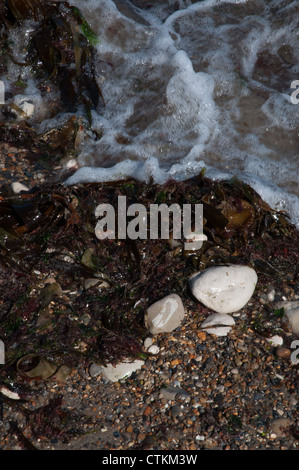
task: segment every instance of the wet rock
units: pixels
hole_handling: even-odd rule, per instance
[[[170,332],[174,330],[181,325],[184,318],[184,307],[181,298],[176,294],[171,294],[158,301],[151,305],[147,310],[145,316],[145,325],[153,335],[160,333],[166,332]]]
[[[210,315],[205,319],[201,325],[201,328],[208,333],[213,334],[219,336],[225,336],[231,331],[231,326],[235,324],[235,322],[232,316],[225,314],[221,314],[215,313]]]
[[[299,336],[299,301],[284,301],[278,303],[277,308],[279,309],[283,308],[284,310],[284,317],[285,319],[289,324],[293,332],[298,336]]]
[[[19,194],[20,192],[25,191],[25,192],[29,191],[29,188],[23,184],[19,182],[13,182],[11,185],[12,189],[15,194]]]
[[[247,266],[237,265],[228,265],[209,268],[201,272],[195,273],[189,280],[191,291],[195,298],[209,308],[219,313],[232,313],[237,311],[244,307],[250,299],[254,291],[257,281],[257,276],[255,271],[251,268]]]
[[[13,100],[13,102],[11,105],[11,111],[16,115],[18,119],[39,118],[45,117],[46,113],[45,109],[46,107],[42,100],[41,96],[35,95],[16,95]]]

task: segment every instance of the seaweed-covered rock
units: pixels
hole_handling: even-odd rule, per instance
[[[254,291],[257,281],[257,276],[255,271],[250,267],[238,265],[231,265],[227,266],[218,266],[209,268],[201,272],[194,274],[190,279],[190,285],[192,293],[196,298],[206,306],[219,313],[233,313],[244,307],[251,297]]]

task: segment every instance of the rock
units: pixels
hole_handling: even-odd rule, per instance
[[[94,287],[96,286],[98,290],[108,288],[111,286],[108,283],[108,282],[101,280],[97,278],[88,278],[84,280],[84,289],[87,290],[90,288]]]
[[[122,379],[129,377],[132,373],[141,368],[145,361],[136,359],[138,360],[132,361],[124,361],[115,365],[111,364],[102,367],[101,371],[106,378],[112,382],[116,382]]]
[[[185,244],[184,245],[185,250],[195,251],[201,248],[204,241],[207,241],[208,239],[206,235],[202,233],[186,232],[188,233],[184,233]]]
[[[271,344],[275,346],[279,346],[283,344],[283,339],[282,337],[278,335],[275,335],[267,339]]]
[[[18,194],[23,191],[26,192],[30,191],[29,190],[29,188],[23,184],[19,182],[13,182],[11,185],[12,189],[15,194]]]
[[[219,313],[232,313],[237,311],[244,307],[250,299],[254,291],[257,281],[257,276],[255,271],[248,266],[236,265],[211,267],[201,272],[195,273],[189,280],[191,291],[195,298],[209,308]]]
[[[20,399],[20,395],[16,392],[11,390],[6,386],[5,385],[1,385],[0,388],[0,393],[2,393],[2,394],[10,399],[14,400],[18,400]]]
[[[299,336],[299,301],[282,301],[277,304],[277,308],[279,309],[283,308],[284,310],[285,319],[289,324],[293,332],[298,336]]]
[[[231,331],[231,326],[235,324],[234,318],[229,315],[215,313],[210,315],[205,319],[201,325],[202,329],[210,334],[213,334],[219,336],[225,336]]]
[[[276,351],[276,355],[281,358],[286,359],[290,357],[291,353],[291,352],[288,348],[282,347],[278,347]]]
[[[147,310],[145,316],[145,325],[153,335],[164,332],[171,332],[180,326],[184,318],[184,307],[181,298],[176,294],[171,294],[158,301],[151,305]]]
[[[148,337],[144,340],[144,345],[145,349],[148,349],[153,343],[153,342],[152,338]]]
[[[18,119],[38,118],[42,118],[46,116],[47,111],[42,99],[39,95],[16,95],[13,99],[13,103],[11,106],[11,112],[15,114]]]
[[[271,427],[272,431],[275,433],[278,438],[284,437],[289,433],[289,429],[292,424],[292,421],[288,418],[278,418],[274,420],[273,421]]]
[[[172,386],[167,386],[169,387],[161,388],[159,396],[160,399],[165,399],[169,401],[173,401],[178,397],[182,398],[183,399],[187,399],[190,397],[189,393],[182,389],[183,388]]]
[[[17,107],[21,110],[20,113],[21,116],[23,112],[24,113],[23,117],[29,118],[30,117],[34,114],[35,109],[35,105],[29,101],[25,99],[21,99],[15,103]]]
[[[157,355],[159,353],[160,349],[157,345],[151,345],[148,349],[148,351],[150,354]]]
[[[94,363],[92,363],[89,367],[89,373],[91,377],[95,377],[101,374],[102,372],[102,366],[98,365]]]

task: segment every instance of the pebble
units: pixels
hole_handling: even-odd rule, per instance
[[[31,117],[34,113],[35,109],[35,105],[29,100],[28,101],[28,97],[20,95],[16,95],[14,99],[14,104],[21,110],[19,111],[12,108],[12,113],[17,114],[19,118],[27,118]]]
[[[108,288],[109,288],[109,284],[105,281],[103,281],[97,278],[88,278],[84,280],[84,289],[87,290],[95,286],[99,289]]]
[[[222,266],[212,267],[200,272],[195,273],[189,280],[191,291],[195,298],[207,307],[219,313],[232,313],[237,311],[244,307],[253,295],[257,281],[257,276],[255,271],[251,268],[247,266],[237,265],[231,265],[227,266]]]
[[[89,373],[91,377],[95,377],[101,374],[102,372],[102,366],[98,365],[94,363],[91,363],[89,367]]]
[[[11,185],[12,189],[15,194],[19,194],[20,192],[25,191],[25,192],[29,191],[29,188],[25,185],[19,182],[13,182]]]
[[[176,294],[171,294],[166,296],[153,304],[148,308],[145,314],[145,325],[149,330],[151,334],[155,335],[159,333],[167,332],[171,332],[180,326],[184,318],[185,312],[183,304],[181,298]]]
[[[150,354],[157,355],[159,353],[160,349],[157,345],[151,345],[148,349],[148,351]]]
[[[235,321],[231,315],[225,314],[221,314],[215,313],[209,315],[202,323],[200,326],[204,331],[210,334],[213,334],[217,336],[226,336],[231,330],[231,325],[235,325]]]
[[[279,309],[283,308],[284,310],[284,317],[285,319],[289,324],[293,332],[298,336],[299,336],[299,301],[285,301],[277,303],[277,308]]]
[[[278,418],[274,420],[273,421],[271,427],[271,428],[273,432],[278,438],[280,437],[284,437],[288,431],[288,428],[291,426],[292,422],[290,419],[286,418]]]
[[[144,348],[147,349],[153,344],[153,342],[152,338],[148,337],[144,340]]]
[[[107,366],[102,366],[102,372],[107,379],[113,382],[117,382],[120,380],[130,377],[132,373],[141,368],[145,361],[142,360],[137,359],[133,361],[124,361],[119,363],[115,365],[111,364],[107,364]]]
[[[282,337],[278,335],[275,335],[273,336],[269,338],[268,339],[268,343],[269,341],[272,345],[276,346],[279,346],[283,344],[283,339]]]
[[[290,350],[288,348],[282,347],[278,347],[276,351],[276,355],[281,358],[289,358],[291,354]]]
[[[190,398],[190,394],[183,389],[179,387],[173,386],[170,386],[160,389],[160,393],[159,397],[170,401],[174,401],[175,399],[179,397],[185,399],[185,400]]]

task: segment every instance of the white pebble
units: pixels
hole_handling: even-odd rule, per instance
[[[252,296],[257,282],[257,276],[255,271],[251,268],[247,266],[237,265],[212,267],[200,272],[194,274],[189,280],[192,293],[194,297],[206,306],[219,313],[232,313],[237,311],[245,306]]]
[[[284,316],[285,320],[287,320],[293,332],[298,336],[299,336],[299,301],[285,301],[287,302],[282,302],[278,303],[277,308],[284,308]]]
[[[268,339],[268,343],[269,341],[272,345],[276,346],[284,344],[283,343],[283,338],[277,335],[275,335],[273,336],[269,338]]]
[[[151,346],[153,342],[152,338],[148,337],[144,340],[144,348],[147,349]]]
[[[148,348],[148,352],[155,355],[159,353],[160,349],[157,345],[152,345]]]
[[[14,182],[11,184],[12,190],[13,190],[15,194],[17,194],[23,191],[29,191],[29,188],[25,185],[19,182]]]
[[[229,333],[231,329],[231,325],[236,324],[232,316],[225,314],[221,314],[215,313],[211,314],[202,322],[201,327],[204,331],[217,336],[225,336]]]
[[[268,292],[267,296],[268,300],[272,302],[273,300],[274,302],[275,296],[275,291],[273,288],[272,290]]]
[[[115,365],[110,364],[106,364],[108,365],[102,367],[102,372],[105,376],[108,379],[113,382],[116,382],[123,379],[127,378],[135,371],[141,368],[145,361],[141,360],[136,360],[132,362],[128,361],[126,361],[122,362]]]

